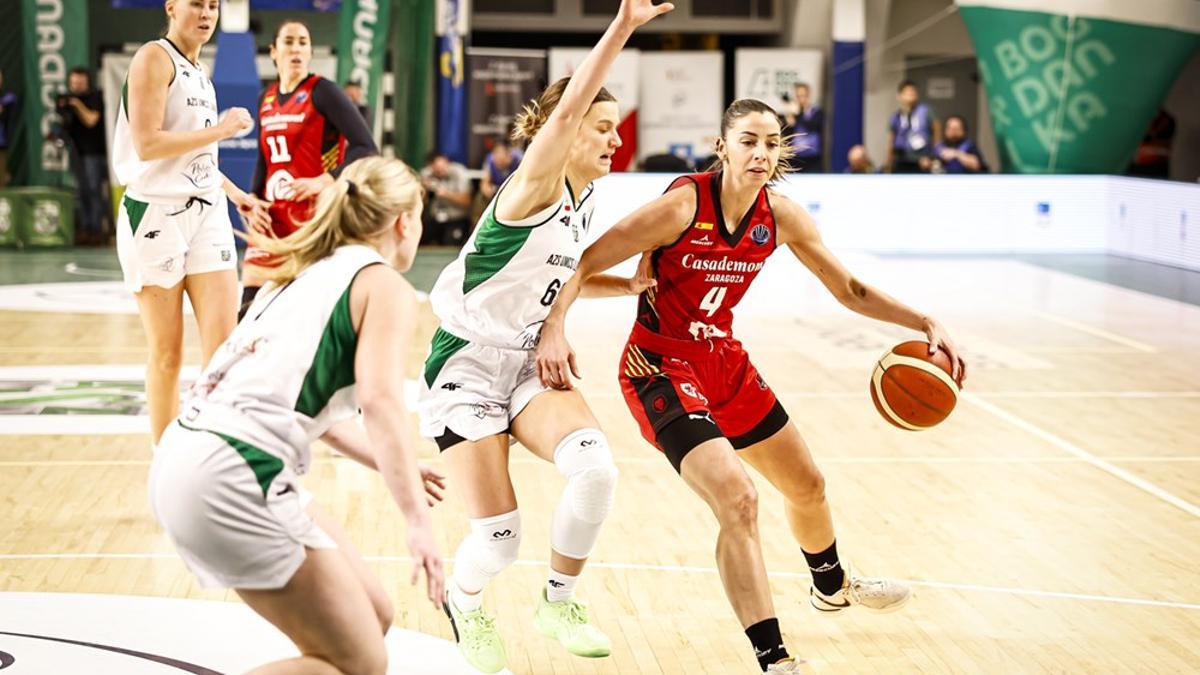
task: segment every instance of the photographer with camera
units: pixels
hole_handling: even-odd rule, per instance
[[[71,158],[75,173],[80,225],[76,233],[76,243],[83,245],[104,245],[108,243],[108,235],[104,227],[104,215],[105,211],[104,186],[108,179],[104,127],[102,123],[103,102],[100,92],[92,88],[88,69],[76,66],[70,72],[68,78],[68,92],[57,97],[56,109],[62,120],[60,138],[72,146]]]

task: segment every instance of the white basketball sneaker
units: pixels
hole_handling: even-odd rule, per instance
[[[894,580],[856,576],[847,564],[843,563],[845,574],[843,585],[837,592],[831,595],[825,595],[814,586],[810,587],[810,601],[813,608],[822,613],[835,613],[855,605],[861,606],[873,611],[883,613],[898,610],[911,599],[913,593],[910,588]]]

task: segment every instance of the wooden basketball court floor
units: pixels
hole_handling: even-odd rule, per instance
[[[837,306],[800,266],[780,251],[738,312],[737,333],[807,439],[826,476],[842,554],[864,573],[910,580],[918,597],[898,614],[817,616],[807,608],[807,566],[786,527],[778,494],[756,477],[761,493],[760,527],[778,613],[791,652],[807,659],[814,673],[1198,672],[1200,660],[1200,307],[1005,258],[899,258],[847,253],[845,260],[861,278],[942,319],[969,355],[972,370],[958,408],[942,427],[916,434],[892,428],[876,414],[866,389],[874,359],[910,334],[851,314]],[[490,586],[486,603],[496,612],[515,673],[755,673],[749,645],[727,603],[714,567],[715,520],[654,449],[641,440],[615,386],[616,363],[634,312],[629,299],[580,302],[569,329],[585,375],[580,385],[610,437],[621,475],[618,499],[580,588],[599,626],[614,638],[613,656],[598,660],[575,659],[534,631],[530,618],[544,575],[550,516],[563,482],[553,467],[514,447],[512,469],[526,527],[521,560]],[[71,421],[57,434],[19,434],[0,419],[0,591],[76,592],[237,601],[233,592],[199,590],[150,516],[145,491],[149,453],[147,435],[87,433]],[[306,483],[349,532],[397,602],[396,626],[453,639],[444,617],[408,585],[402,520],[378,477],[322,448]],[[139,364],[146,352],[136,316],[0,310],[0,366]],[[437,538],[448,558],[467,529],[460,501],[451,484],[448,501],[436,509]],[[434,320],[426,305],[409,357],[409,377],[416,379]],[[188,362],[199,359],[194,327],[188,327]],[[421,442],[426,461],[438,462],[434,445]]]

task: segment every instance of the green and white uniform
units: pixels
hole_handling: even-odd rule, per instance
[[[577,201],[565,183],[560,200],[542,211],[517,222],[501,222],[495,215],[496,205],[504,194],[505,185],[491,202],[459,255],[440,275],[430,296],[433,310],[442,323],[434,337],[424,373],[419,409],[422,436],[435,438],[444,434],[447,428],[471,441],[508,430],[511,421],[535,395],[545,390],[538,380],[532,356],[544,321],[563,284],[573,275],[583,251],[594,204],[592,184],[585,187]]]
[[[150,493],[156,516],[202,585],[239,588],[281,588],[304,560],[304,547],[332,548],[336,546],[304,510],[311,498],[296,480],[310,468],[310,444],[339,421],[356,416],[354,365],[357,337],[351,320],[349,302],[353,280],[364,267],[385,262],[375,250],[361,246],[344,246],[329,257],[314,264],[288,285],[265,288],[192,388],[179,417],[164,433],[152,464]]]
[[[143,161],[135,150],[129,126],[128,85],[126,81],[114,130],[112,160],[117,181],[125,186],[117,227],[118,253],[128,290],[136,292],[146,285],[173,287],[183,276],[236,268],[237,260],[218,161],[218,143],[212,143],[179,156]],[[218,111],[215,90],[203,66],[188,60],[167,38],[152,42],[168,54],[175,69],[166,96],[161,130],[171,132],[195,131],[218,123]]]

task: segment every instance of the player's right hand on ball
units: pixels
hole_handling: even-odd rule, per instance
[[[245,108],[239,107],[234,107],[225,111],[218,125],[222,129],[224,138],[228,138],[233,137],[250,130],[253,126],[253,120],[250,114]]]
[[[576,356],[566,339],[561,329],[556,329],[550,326],[544,325],[535,355],[535,360],[540,381],[545,386],[556,389],[573,389],[570,376],[580,378],[576,362]]]
[[[427,587],[427,596],[435,607],[441,608],[445,584],[443,562],[434,540],[431,520],[427,515],[418,522],[409,522],[407,532],[407,545],[413,561],[411,584],[415,585],[419,582],[421,571],[425,572]]]

